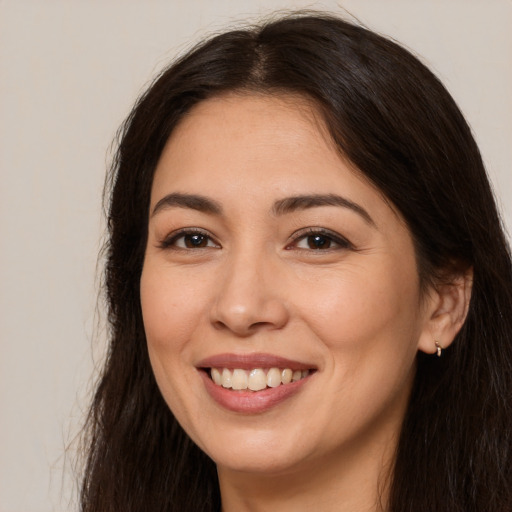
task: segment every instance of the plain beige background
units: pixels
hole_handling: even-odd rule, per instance
[[[65,458],[63,449],[73,438],[81,422],[94,364],[102,355],[101,330],[96,331],[96,257],[102,236],[101,193],[108,152],[114,133],[145,84],[171,58],[207,33],[278,8],[320,7],[348,16],[344,8],[370,27],[406,44],[437,72],[457,100],[473,128],[503,206],[506,222],[512,227],[512,178],[510,174],[512,138],[512,0],[351,0],[317,3],[286,0],[90,0],[0,0],[0,435],[0,512],[36,512],[78,510],[73,501],[72,454]]]

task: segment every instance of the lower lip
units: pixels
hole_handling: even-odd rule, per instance
[[[217,404],[228,410],[235,412],[249,414],[255,414],[262,413],[271,409],[297,394],[302,387],[311,377],[311,375],[294,382],[288,384],[280,385],[274,388],[268,388],[257,392],[250,391],[234,390],[225,388],[214,383],[205,371],[199,371],[203,380],[207,391]]]

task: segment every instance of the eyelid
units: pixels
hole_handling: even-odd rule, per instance
[[[290,237],[286,245],[285,249],[289,250],[293,249],[316,252],[326,252],[344,249],[354,249],[353,245],[347,238],[336,232],[326,228],[320,227],[307,227],[294,232]],[[205,229],[194,227],[184,227],[176,230],[168,234],[158,243],[158,247],[162,249],[167,249],[182,250],[186,251],[193,250],[211,248],[211,245],[206,247],[186,248],[175,245],[176,241],[185,236],[190,235],[202,235],[208,238],[208,241],[212,243],[215,247],[220,248],[221,246],[213,235]],[[296,247],[297,242],[309,236],[323,236],[330,239],[337,247],[319,250],[300,248]]]
[[[302,228],[291,235],[290,239],[285,248],[288,250],[294,249],[315,252],[319,253],[324,252],[334,251],[342,249],[356,249],[347,238],[336,232],[326,228],[320,227],[308,227],[306,228]],[[338,246],[333,248],[319,250],[309,249],[302,249],[295,247],[295,244],[302,239],[311,236],[316,236],[325,236],[333,241]]]
[[[201,249],[211,248],[211,246],[207,247],[199,247],[194,249],[190,248],[185,248],[174,245],[177,240],[182,237],[189,235],[202,235],[206,237],[218,248],[220,248],[220,244],[216,240],[214,236],[206,230],[201,228],[193,227],[184,227],[176,230],[168,234],[158,243],[158,247],[162,249],[166,249],[183,250],[185,251]]]

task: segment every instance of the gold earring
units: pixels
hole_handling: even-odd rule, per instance
[[[440,357],[441,357],[443,348],[440,343],[436,340],[435,341],[435,345],[437,349],[437,356]]]

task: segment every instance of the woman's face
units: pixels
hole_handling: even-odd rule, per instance
[[[301,98],[231,95],[202,102],[183,119],[170,138],[158,164],[152,189],[148,241],[141,281],[141,302],[151,363],[161,392],[172,411],[191,438],[223,469],[273,473],[328,464],[361,452],[370,457],[382,456],[382,446],[392,446],[403,417],[414,372],[414,362],[420,338],[429,335],[427,309],[421,299],[413,243],[403,219],[377,191],[338,156],[313,108]]]

